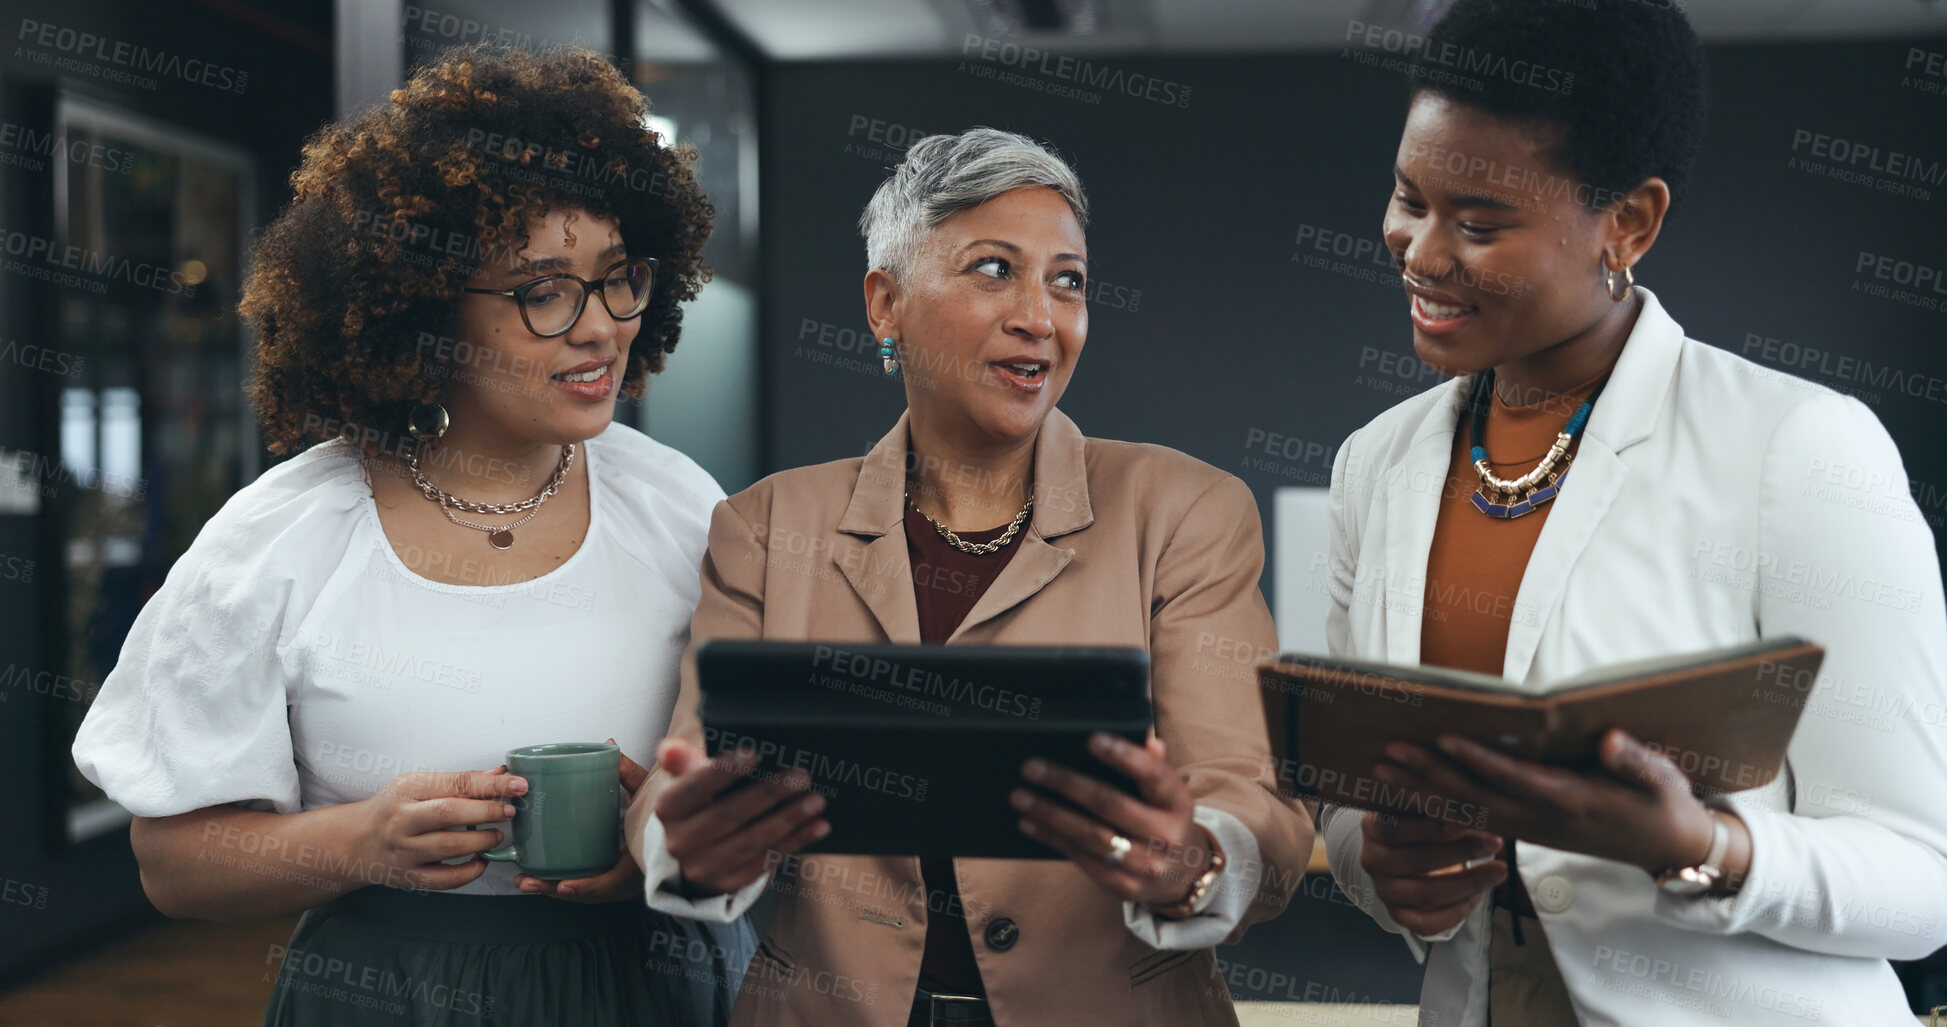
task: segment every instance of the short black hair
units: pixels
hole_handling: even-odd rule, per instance
[[[1682,197],[1706,127],[1707,73],[1703,50],[1684,13],[1685,0],[1456,0],[1434,27],[1409,66],[1410,99],[1426,91],[1488,114],[1552,131],[1551,159],[1592,188],[1582,194],[1588,207],[1599,210],[1653,176],[1668,183],[1673,204]]]

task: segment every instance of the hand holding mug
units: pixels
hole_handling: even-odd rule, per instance
[[[383,866],[401,871],[409,887],[436,890],[454,889],[477,880],[487,868],[481,859],[450,865],[443,861],[480,853],[501,843],[507,833],[500,831],[461,831],[454,828],[511,822],[517,813],[512,802],[527,793],[529,783],[520,777],[482,772],[404,773],[387,782],[373,797],[360,801],[366,825],[354,852],[355,867]]]
[[[609,870],[598,875],[579,878],[552,880],[521,874],[516,877],[516,884],[523,892],[543,894],[569,901],[591,904],[623,900],[640,896],[643,885],[643,873],[625,844],[620,846],[619,858]],[[624,807],[647,779],[648,771],[619,751],[619,784],[625,795],[621,800]],[[609,738],[607,744],[615,745],[615,739]]]
[[[520,747],[507,752],[507,768],[527,782],[526,795],[515,805],[517,811],[505,844],[479,854],[483,860],[514,862],[531,878],[554,880],[589,878],[607,874],[615,868],[620,840],[620,747],[611,743],[556,743]]]

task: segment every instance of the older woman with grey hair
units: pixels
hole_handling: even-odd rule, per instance
[[[629,833],[655,909],[714,921],[738,916],[772,885],[777,905],[732,1017],[733,1024],[1216,1024],[1236,1022],[1210,948],[1283,909],[1312,849],[1310,817],[1276,794],[1251,658],[1275,648],[1274,626],[1258,588],[1264,549],[1254,496],[1236,477],[1166,447],[1087,438],[1056,406],[1077,367],[1087,334],[1086,200],[1076,174],[1056,155],[1020,135],[983,128],[918,141],[861,217],[869,258],[863,296],[890,376],[902,379],[908,410],[867,456],[778,473],[716,506],[691,641],[740,638],[965,645],[1117,645],[1149,650],[1155,725],[1146,745],[1098,735],[1101,777],[1031,759],[1012,793],[1020,830],[1065,854],[1061,861],[794,855],[827,834],[823,798],[801,772],[748,782],[749,756],[707,757],[698,718],[693,653],[686,659],[674,721],[651,780],[631,808]],[[1134,796],[1106,784],[1109,769],[1137,783]]]

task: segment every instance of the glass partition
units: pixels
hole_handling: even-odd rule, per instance
[[[134,617],[202,526],[256,470],[258,446],[242,388],[248,361],[236,308],[243,274],[253,171],[243,152],[94,102],[66,99],[56,108],[59,135],[74,144],[126,155],[124,162],[56,162],[57,243],[74,249],[77,272],[57,284],[55,349],[74,356],[76,367],[61,388],[58,419],[58,487],[44,490],[47,521],[58,534],[64,574],[46,584],[58,598],[52,611],[53,655],[71,701],[54,704],[52,759],[67,787],[53,791],[72,843],[124,825],[128,816],[79,775],[67,753],[92,696],[114,665]]]

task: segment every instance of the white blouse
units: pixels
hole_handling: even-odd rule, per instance
[[[583,446],[590,484],[590,522],[580,549],[540,578],[513,584],[449,585],[418,576],[387,541],[356,448],[340,439],[323,443],[272,469],[234,495],[206,525],[138,616],[75,741],[72,754],[82,774],[136,816],[162,817],[229,802],[286,813],[365,799],[401,772],[492,769],[514,746],[615,737],[624,753],[647,767],[671,717],[712,509],[725,493],[690,458],[622,424],[613,424]],[[513,863],[498,863],[455,894],[516,894]]]

